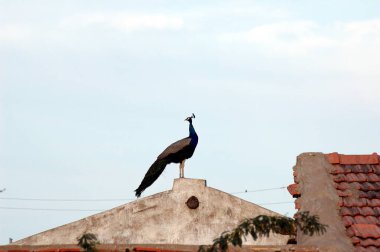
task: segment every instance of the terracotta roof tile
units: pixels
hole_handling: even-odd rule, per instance
[[[360,189],[364,191],[380,191],[380,182],[365,182],[361,184],[361,188]]]
[[[361,198],[344,198],[343,201],[343,206],[350,207],[360,207],[367,206],[367,199]]]
[[[350,173],[346,175],[345,176],[346,182],[366,182],[367,180],[366,176],[362,173],[354,174],[356,173]],[[358,176],[361,174],[362,174],[362,176]]]
[[[377,216],[377,215],[373,209],[374,208],[368,207],[361,207],[363,208],[358,208],[360,214],[364,216]]]
[[[342,219],[345,226],[347,227],[348,226],[352,226],[350,225],[355,224],[355,221],[353,217],[351,216],[344,216]]]
[[[374,207],[373,210],[376,216],[380,216],[380,207]]]
[[[287,187],[287,188],[290,194],[295,198],[299,197],[300,195],[299,188],[298,190],[298,185],[296,184],[292,184]]]
[[[379,252],[379,249],[378,248],[374,246],[366,247],[360,246],[356,246],[354,252]]]
[[[365,191],[360,191],[359,193],[359,197],[361,198],[376,199],[380,199],[380,192],[376,191],[369,191],[363,192]]]
[[[373,172],[373,170],[370,165],[347,165],[346,167],[347,171],[349,168],[350,172],[355,173],[366,173]]]
[[[360,239],[360,242],[359,242],[361,246],[366,247],[371,246],[380,247],[380,239]]]
[[[336,175],[335,175],[333,179],[335,183],[336,182],[338,183],[341,182],[345,182],[346,180],[346,176],[343,174],[338,174]]]
[[[368,217],[369,217],[371,216],[366,217],[359,215],[354,217],[354,223],[352,224],[373,224]]]
[[[372,165],[371,167],[374,173],[379,174],[380,174],[380,165]]]
[[[352,232],[355,236],[363,238],[380,238],[380,227],[376,226],[378,225],[370,224],[353,224],[349,229],[350,234]]]
[[[368,177],[368,181],[371,182],[380,182],[380,176],[377,174],[373,173],[369,173],[367,177]]]
[[[339,195],[338,206],[339,212],[342,217],[342,222],[345,226],[347,235],[351,238],[352,243],[355,247],[355,251],[363,251],[368,252],[375,251],[380,252],[380,158],[376,152],[370,155],[343,155],[336,153],[325,154],[325,157],[332,166],[329,170],[331,181],[335,187],[338,197]],[[289,192],[295,197],[300,197],[301,193],[297,185],[293,184],[288,187]],[[300,208],[301,197],[295,201],[296,209]],[[295,182],[298,183],[300,179],[294,171]]]
[[[367,199],[367,205],[371,207],[380,207],[380,199]]]
[[[341,166],[337,165],[334,165],[334,168],[329,172],[332,174],[342,174],[346,173],[345,169]]]
[[[355,216],[359,214],[360,214],[360,212],[358,208],[354,207],[348,208],[350,207],[342,207],[340,212],[341,212],[342,217],[343,216]]]
[[[356,244],[360,244],[361,239],[357,238],[359,237],[354,236],[350,238],[352,239],[351,240],[354,245]]]
[[[336,152],[328,154],[326,156],[328,160],[331,164],[339,164],[340,162],[340,158],[338,153]]]
[[[353,196],[353,195],[352,191],[348,190],[337,190],[338,196],[343,197],[348,197]],[[366,196],[368,195],[363,192],[364,193],[361,198],[369,198]]]
[[[335,184],[335,187],[340,190],[343,190],[350,189],[350,187],[348,183],[346,182],[341,182],[343,183],[339,183]]]

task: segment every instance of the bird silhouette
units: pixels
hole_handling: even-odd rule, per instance
[[[180,178],[184,178],[184,166],[185,160],[191,158],[194,152],[198,142],[198,136],[194,128],[192,123],[192,119],[196,117],[193,113],[192,115],[184,120],[189,122],[189,136],[174,143],[167,147],[157,158],[155,162],[151,165],[138,188],[135,191],[136,197],[140,197],[141,193],[147,188],[154,183],[164,170],[167,165],[171,163],[180,163]]]

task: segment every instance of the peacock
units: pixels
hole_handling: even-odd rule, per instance
[[[185,160],[191,158],[193,154],[198,143],[198,136],[193,126],[192,121],[195,117],[194,112],[192,115],[184,120],[189,122],[189,136],[174,143],[167,147],[157,158],[155,162],[151,165],[138,188],[135,191],[136,198],[140,196],[143,191],[154,183],[164,170],[167,165],[171,163],[180,163],[180,178],[184,178],[184,168]]]

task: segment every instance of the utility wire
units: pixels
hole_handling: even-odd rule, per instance
[[[0,197],[0,200],[23,201],[34,201],[57,202],[100,202],[123,201],[132,201],[136,199],[128,198],[102,199],[68,199],[46,198],[32,198],[10,197]],[[106,211],[108,209],[74,209],[52,208],[38,208],[16,207],[12,207],[0,206],[0,209],[9,210],[21,210],[44,211],[60,211],[81,212],[79,211],[86,212],[90,211],[97,212]],[[285,189],[287,187],[283,186],[281,187],[269,188],[253,190],[248,190],[229,193],[232,194],[237,194],[250,193],[266,191],[279,190]],[[286,204],[295,203],[291,201],[287,201],[285,202],[276,202],[258,203],[255,204],[259,205],[265,205]]]
[[[110,209],[71,209],[53,208],[38,208],[10,207],[6,207],[0,206],[0,209],[9,210],[23,210],[42,211],[61,211],[80,212],[89,212],[87,211],[96,212],[100,212],[105,211]],[[278,202],[260,203],[256,203],[254,204],[261,205],[269,205],[282,204],[286,204],[295,203],[291,201],[286,201],[288,202]]]
[[[5,200],[24,201],[45,201],[64,202],[92,202],[111,201],[132,201],[136,199],[133,199],[124,198],[116,199],[62,199],[44,198],[27,198],[9,197],[0,197],[0,200]]]
[[[0,200],[24,201],[32,201],[63,202],[102,202],[123,201],[131,201],[136,200],[133,198],[125,198],[105,199],[67,199],[47,198],[32,198],[12,197],[0,197]],[[251,193],[264,191],[268,191],[285,189],[287,187],[283,186],[282,187],[268,188],[265,189],[249,190],[229,193],[237,195],[235,194]]]
[[[0,209],[15,210],[28,210],[45,211],[76,211],[74,212],[81,211],[99,211],[97,212],[106,211],[103,209],[67,209],[49,208],[32,208],[14,207],[6,207],[0,206]]]
[[[233,192],[229,194],[235,194],[250,193],[257,192],[266,191],[277,190],[284,189],[287,187],[283,186],[282,187],[270,188],[265,189],[249,190],[242,191],[238,192]]]

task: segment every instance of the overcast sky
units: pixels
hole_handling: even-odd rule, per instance
[[[282,187],[293,183],[292,168],[299,153],[312,151],[328,153],[336,151],[347,154],[368,154],[379,151],[380,99],[380,3],[376,1],[329,0],[325,1],[159,1],[95,1],[42,1],[0,0],[0,189],[7,188],[0,195],[0,244],[7,243],[9,236],[16,240],[128,202],[150,165],[167,145],[188,135],[188,123],[183,120],[193,112],[196,116],[194,125],[200,139],[193,158],[186,162],[185,177],[206,179],[209,186],[228,192]],[[293,200],[285,189],[242,194],[238,196],[288,216],[294,214]],[[169,165],[156,183],[144,192],[145,196],[171,189],[173,180],[178,177],[178,165]],[[104,202],[70,202],[11,200],[4,198],[47,199],[126,199]],[[7,208],[57,209],[61,211]],[[91,210],[95,211],[68,211],[64,209]]]

